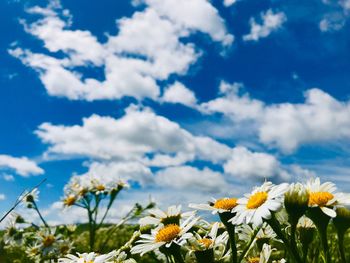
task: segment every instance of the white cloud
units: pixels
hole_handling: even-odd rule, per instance
[[[231,158],[224,164],[224,172],[230,174],[236,177],[245,178],[270,178],[275,177],[279,178],[288,179],[289,177],[288,173],[281,168],[281,164],[275,157],[271,155],[266,153],[254,152],[249,151],[246,147],[236,147],[233,151]]]
[[[346,21],[346,18],[343,13],[329,13],[331,14],[326,14],[320,22],[319,25],[320,30],[323,32],[328,32],[341,30],[345,25]]]
[[[213,40],[222,42],[225,45],[231,45],[234,39],[232,35],[227,33],[224,21],[220,16],[217,9],[207,0],[142,0],[158,12],[162,16],[169,18],[172,22],[181,26],[185,29],[194,30],[209,34]]]
[[[232,42],[233,36],[228,33],[222,19],[215,8],[207,0],[183,0],[179,1],[169,0],[163,1],[147,0],[145,9],[134,13],[132,17],[122,18],[117,21],[118,35],[109,35],[106,43],[101,42],[88,30],[74,30],[70,28],[72,20],[68,10],[62,10],[60,4],[53,4],[47,8],[35,7],[28,10],[29,13],[40,14],[42,18],[32,23],[23,22],[26,32],[43,41],[45,47],[52,53],[60,52],[60,56],[44,54],[36,54],[26,49],[13,47],[9,50],[10,54],[21,60],[23,64],[36,70],[49,95],[53,96],[66,97],[72,100],[82,100],[119,99],[126,96],[134,97],[139,100],[145,98],[158,99],[160,91],[157,81],[166,80],[171,75],[182,75],[187,73],[191,65],[196,62],[201,53],[193,43],[185,43],[180,40],[198,31],[209,35],[215,41],[228,45]],[[103,77],[99,79],[86,77],[80,72],[83,67],[95,67],[103,69]]]
[[[228,7],[236,3],[238,1],[236,0],[224,0],[224,2],[223,2],[226,7]]]
[[[93,115],[88,118],[84,118],[81,126],[77,125],[69,127],[53,125],[49,123],[42,124],[36,132],[43,142],[50,144],[48,153],[54,153],[66,155],[90,157],[96,159],[111,160],[113,159],[124,160],[142,161],[146,163],[154,161],[152,155],[158,160],[164,160],[164,155],[168,157],[166,165],[174,158],[182,158],[182,163],[192,160],[195,158],[218,162],[223,161],[230,153],[230,148],[207,137],[198,137],[194,136],[187,131],[183,129],[176,123],[156,114],[149,109],[140,110],[132,106],[126,110],[126,114],[118,119]],[[162,166],[165,164],[159,163],[153,163],[153,165]]]
[[[265,12],[266,13],[261,13],[262,24],[258,24],[254,18],[251,18],[250,23],[251,28],[249,34],[243,36],[243,40],[246,41],[257,41],[261,38],[264,38],[268,36],[273,32],[281,28],[282,25],[287,19],[286,15],[283,12],[279,12],[275,13],[270,9]]]
[[[152,172],[149,167],[146,166],[139,162],[92,162],[89,166],[89,168],[87,172],[79,176],[82,180],[86,180],[90,181],[91,178],[99,179],[105,183],[123,181],[134,181],[139,182],[142,186],[153,182],[153,176]]]
[[[192,107],[196,104],[197,100],[195,95],[194,92],[185,87],[182,83],[178,82],[175,82],[175,83],[168,87],[167,88],[164,92],[162,99],[162,101],[172,103],[178,103],[186,105]]]
[[[243,89],[243,85],[239,83],[229,84],[225,82],[221,82],[220,87],[219,86],[221,96],[217,98],[206,103],[202,103],[200,106],[201,111],[208,113],[212,113],[219,112],[229,116],[236,120],[253,119],[257,118],[261,115],[264,105],[261,101],[250,98],[249,94],[241,94],[241,90]]]
[[[6,200],[6,195],[4,194],[0,194],[0,201]]]
[[[265,114],[259,131],[260,135],[261,141],[268,144],[273,144],[281,148],[287,152],[291,152],[298,148],[299,145],[312,143],[332,141],[350,138],[350,102],[344,102],[338,101],[326,93],[318,89],[312,89],[305,92],[306,100],[304,104],[297,104],[286,103],[269,106],[265,110]]]
[[[179,190],[192,189],[203,192],[210,192],[214,193],[225,192],[228,188],[228,184],[221,173],[212,170],[208,168],[200,169],[190,166],[180,166],[178,167],[169,167],[157,172],[156,176],[156,180],[157,184],[168,189],[170,188]]]
[[[287,153],[292,153],[301,145],[317,143],[332,142],[350,139],[350,101],[339,101],[323,91],[319,89],[311,89],[305,92],[305,102],[293,104],[291,103],[281,103],[268,105],[261,101],[250,98],[249,94],[238,94],[241,87],[236,84],[230,85],[222,83],[220,89],[222,94],[218,98],[202,104],[198,107],[202,112],[208,114],[221,113],[230,118],[234,125],[245,125],[248,121],[250,131],[254,131],[261,142],[267,145],[276,147]]]
[[[4,175],[2,176],[5,181],[11,182],[15,181],[15,179],[13,175],[5,173],[6,174],[2,174]]]
[[[6,170],[8,169],[13,170],[18,174],[25,177],[32,175],[39,175],[44,173],[44,170],[39,167],[34,161],[30,160],[26,157],[19,157],[21,158],[14,157],[7,155],[0,155],[0,170]]]

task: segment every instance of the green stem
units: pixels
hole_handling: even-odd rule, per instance
[[[196,251],[195,254],[196,258],[198,263],[215,263],[214,258],[214,253],[213,249],[206,249],[208,250],[200,251]]]
[[[89,241],[90,251],[94,251],[95,234],[95,231],[93,221],[93,216],[91,210],[90,212],[90,208],[88,208],[88,212],[89,226]]]
[[[225,226],[229,236],[229,240],[231,249],[232,257],[232,263],[237,263],[238,261],[236,240],[235,233],[235,227],[232,223],[228,222],[235,214],[233,214],[230,212],[223,212],[225,213],[220,213],[219,215],[222,222]]]
[[[316,226],[317,229],[320,237],[323,250],[324,258],[325,256],[326,263],[330,263],[331,259],[329,251],[327,236],[327,230],[329,222],[331,218],[327,215],[318,207],[313,207],[315,208],[310,208],[308,212],[307,213],[308,217],[313,221]]]
[[[330,263],[331,261],[329,250],[328,242],[327,237],[327,227],[328,226],[324,227],[319,226],[318,229],[321,239],[324,255],[326,259],[326,263]]]
[[[346,263],[346,259],[344,247],[344,239],[345,231],[339,230],[337,232],[338,238],[338,242],[339,250],[342,262],[342,263]]]
[[[241,263],[242,261],[245,257],[251,247],[251,246],[254,241],[257,234],[261,228],[259,228],[261,227],[257,228],[254,232],[252,237],[249,243],[245,248],[241,254],[238,260],[238,263]]]
[[[294,219],[296,220],[292,220],[291,225],[291,248],[292,250],[295,255],[299,255],[296,257],[299,257],[301,261],[299,250],[298,252],[298,249],[296,239],[296,231],[298,220],[299,219]]]
[[[302,261],[298,252],[299,251],[295,251],[295,250],[289,241],[281,230],[281,227],[279,223],[276,219],[274,215],[272,215],[271,219],[265,221],[267,221],[267,222],[271,227],[279,238],[282,240],[285,247],[285,248],[289,254],[294,260],[294,261],[298,263],[302,263]]]
[[[35,201],[33,201],[34,208],[38,214],[41,220],[45,226],[45,227],[49,228],[49,226],[43,217],[39,210]]]
[[[175,259],[175,263],[184,263],[183,257],[182,257],[180,249],[180,246],[174,243],[173,243],[169,249],[169,250],[171,254],[174,258]]]
[[[309,247],[309,245],[305,245],[305,247],[304,245],[302,249],[303,253],[303,262],[306,263],[307,262],[307,258]]]

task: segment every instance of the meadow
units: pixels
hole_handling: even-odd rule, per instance
[[[145,206],[136,204],[124,218],[114,223],[106,223],[105,221],[120,192],[128,188],[127,184],[123,182],[104,184],[98,180],[79,181],[80,177],[73,177],[65,188],[65,193],[62,203],[64,209],[69,209],[74,205],[86,210],[86,224],[50,226],[42,215],[37,203],[39,196],[37,187],[23,194],[17,201],[29,209],[33,209],[41,219],[40,226],[28,221],[19,214],[12,212],[8,215],[7,228],[1,232],[0,262],[35,262],[87,263],[118,262],[131,263],[156,262],[179,263],[187,262],[212,263],[223,262],[242,263],[292,262],[301,263],[307,262],[344,263],[349,259],[350,237],[348,230],[350,226],[349,194],[337,192],[335,185],[330,182],[321,183],[319,178],[314,178],[305,183],[282,184],[276,185],[270,182],[265,182],[240,198],[225,197],[200,204],[190,204],[186,207],[179,205],[170,206],[164,211],[160,209],[152,202]],[[204,220],[210,212],[215,216],[210,217],[218,220]]]

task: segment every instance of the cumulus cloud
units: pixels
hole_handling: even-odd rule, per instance
[[[225,172],[234,176],[242,178],[271,178],[276,177],[285,179],[285,180],[289,178],[288,172],[282,169],[281,164],[275,157],[271,155],[266,153],[254,152],[249,151],[246,147],[236,147],[233,151],[231,158],[225,163],[224,168]]]
[[[320,21],[319,26],[319,27],[322,32],[328,32],[341,30],[345,25],[346,21],[346,16],[341,12],[334,12],[336,13],[331,13],[324,15],[323,19]]]
[[[83,119],[83,125],[67,126],[55,125],[48,123],[42,124],[36,132],[42,141],[49,144],[48,153],[52,153],[75,156],[81,156],[105,160],[133,160],[149,162],[157,166],[163,166],[164,164],[155,162],[152,158],[153,154],[158,161],[163,160],[165,154],[168,162],[174,158],[183,158],[182,162],[189,161],[197,158],[217,162],[221,161],[229,155],[230,151],[229,147],[206,137],[197,137],[180,127],[177,123],[173,122],[166,118],[155,114],[154,112],[147,108],[141,110],[131,105],[126,111],[125,115],[118,119],[110,117],[103,117],[96,115]],[[161,159],[158,154],[163,155]]]
[[[227,33],[224,21],[220,16],[216,8],[207,0],[142,0],[157,11],[160,15],[168,17],[173,23],[180,25],[185,29],[195,30],[206,33],[211,36],[213,40],[221,42],[225,45],[230,45],[233,41],[233,36]]]
[[[144,0],[146,5],[143,11],[137,11],[130,17],[121,18],[117,21],[118,35],[108,35],[108,40],[104,43],[100,42],[89,30],[71,30],[72,18],[68,10],[62,10],[60,4],[52,4],[46,8],[36,7],[30,8],[27,12],[43,16],[38,21],[31,23],[23,22],[26,32],[43,41],[45,48],[53,54],[35,53],[20,47],[9,49],[10,54],[21,60],[23,64],[36,70],[43,84],[50,95],[55,96],[66,97],[72,100],[80,100],[119,99],[126,96],[134,97],[139,100],[145,98],[158,99],[160,92],[158,81],[166,80],[171,75],[179,75],[186,74],[192,64],[196,62],[200,54],[195,45],[189,42],[185,43],[181,40],[188,37],[194,32],[201,32],[209,35],[211,39],[229,46],[233,40],[233,36],[228,33],[223,20],[216,9],[206,0],[184,0],[180,1],[168,0],[161,1],[155,0]],[[85,77],[80,70],[85,67],[103,68],[103,79]],[[56,56],[57,52],[61,56]]]
[[[6,195],[4,194],[0,194],[0,201],[6,200]]]
[[[251,28],[249,34],[243,36],[243,40],[246,41],[257,41],[262,38],[264,38],[268,36],[273,32],[281,28],[282,25],[287,19],[286,15],[282,12],[279,12],[275,13],[270,9],[265,12],[266,13],[261,13],[261,16],[262,24],[257,23],[255,19],[251,17],[250,24]]]
[[[225,6],[229,7],[230,6],[236,3],[238,1],[236,0],[224,0],[224,2],[223,2]]]
[[[241,83],[237,83],[229,84],[225,82],[221,82],[219,87],[220,93],[220,97],[217,98],[205,103],[200,104],[200,109],[206,113],[212,113],[219,112],[229,116],[237,120],[254,119],[258,118],[261,114],[264,104],[263,102],[250,98],[249,94],[245,93],[242,93],[243,86]]]
[[[159,171],[156,175],[156,180],[157,184],[163,187],[181,190],[188,189],[193,189],[198,191],[218,193],[227,191],[228,185],[221,173],[212,170],[208,168],[200,169],[190,166],[179,166],[177,167],[169,167]]]
[[[210,114],[217,113],[221,113],[231,118],[233,122],[251,121],[260,141],[267,145],[276,147],[287,153],[292,153],[300,146],[306,144],[329,142],[350,139],[350,101],[339,101],[320,89],[315,88],[305,91],[305,102],[301,103],[286,103],[272,104],[268,105],[261,101],[250,98],[249,93],[238,94],[237,84],[221,84],[221,93],[219,97],[211,101],[200,104],[199,109],[204,113]],[[226,92],[222,92],[223,88]]]
[[[13,170],[18,174],[25,177],[32,175],[39,175],[44,173],[44,170],[37,165],[34,161],[30,160],[26,157],[19,157],[21,158],[14,157],[7,155],[0,155],[0,170]]]
[[[292,152],[300,146],[298,145],[320,142],[331,141],[350,138],[350,102],[342,102],[337,100],[321,90],[317,89],[310,89],[305,94],[306,99],[304,103],[298,104],[284,103],[270,106],[265,109],[265,116],[260,128],[260,137],[263,143],[274,144],[279,147],[288,152]]]
[[[170,103],[177,103],[192,107],[196,104],[197,100],[195,95],[194,92],[187,88],[181,83],[179,82],[175,82],[175,83],[165,89],[164,94],[163,93],[162,101]]]
[[[93,178],[98,179],[98,180],[107,184],[110,182],[127,181],[132,181],[140,183],[142,185],[150,184],[153,180],[153,175],[151,169],[139,162],[93,162],[87,166],[89,166],[87,172],[79,176],[81,180],[87,180],[88,182]]]
[[[15,179],[13,175],[5,173],[6,174],[2,174],[4,175],[2,176],[5,181],[11,182],[15,181]]]

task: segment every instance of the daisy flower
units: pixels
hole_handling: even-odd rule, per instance
[[[140,219],[138,223],[142,226],[149,225],[157,225],[161,224],[166,225],[171,224],[175,224],[179,225],[181,219],[188,218],[194,215],[196,213],[193,211],[182,213],[181,212],[181,205],[178,206],[170,206],[165,212],[157,208],[148,210],[150,215]]]
[[[336,213],[333,207],[346,205],[350,204],[350,200],[349,196],[342,193],[335,193],[336,189],[336,185],[330,182],[321,183],[319,178],[312,178],[307,182],[305,186],[309,194],[309,198],[308,205],[310,207],[319,207],[322,211],[325,214],[332,218],[336,217]]]
[[[244,198],[237,199],[237,206],[231,211],[234,213],[238,213],[229,221],[236,225],[243,224],[243,223],[248,224],[252,223],[255,226],[261,226],[263,223],[263,219],[271,219],[271,213],[277,211],[282,207],[284,194],[288,188],[288,184],[273,185],[271,182],[266,182],[261,186],[255,188],[250,194],[246,194]]]
[[[92,263],[113,263],[113,260],[117,253],[116,251],[112,251],[112,252],[103,255],[99,255],[93,252],[87,253],[77,253],[78,256],[77,256],[70,254],[65,257],[58,260],[59,263],[87,263],[85,262]]]
[[[237,199],[235,198],[223,198],[219,199],[213,199],[213,201],[208,203],[209,204],[191,204],[188,206],[194,209],[210,211],[212,212],[212,214],[220,213],[231,212],[231,210],[237,206]]]
[[[246,262],[249,263],[266,263],[268,262],[270,257],[273,250],[270,245],[266,244],[264,244],[261,251],[259,256],[257,257],[250,257],[246,259]]]
[[[226,244],[228,240],[228,234],[226,231],[220,235],[218,235],[218,231],[219,229],[220,223],[217,222],[213,224],[209,233],[203,237],[197,233],[194,234],[193,238],[191,238],[190,242],[192,246],[193,249],[197,251],[201,251],[215,248],[216,247],[222,245],[226,246]]]
[[[31,191],[32,192],[26,191],[24,192],[20,199],[23,199],[24,203],[27,207],[32,207],[32,205],[33,203],[38,201],[38,197],[40,192],[38,192],[40,191],[36,188]]]
[[[168,248],[174,243],[180,245],[182,245],[185,241],[193,236],[192,234],[187,232],[196,224],[196,222],[200,219],[193,216],[187,219],[180,225],[175,224],[163,225],[162,224],[157,228],[151,231],[151,234],[144,234],[140,236],[141,240],[137,241],[138,245],[134,246],[131,250],[131,254],[140,254],[141,256],[149,252],[160,248],[164,246]]]

